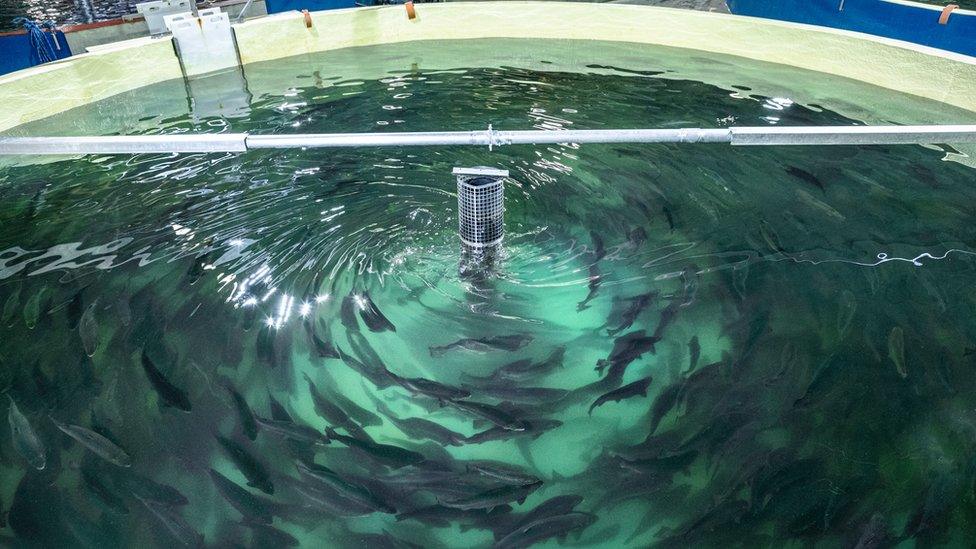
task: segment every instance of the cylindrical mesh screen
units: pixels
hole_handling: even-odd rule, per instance
[[[488,168],[455,168],[454,173],[457,177],[459,230],[461,241],[468,246],[477,247],[493,246],[499,244],[503,239],[504,195],[504,178],[508,175],[507,171]]]

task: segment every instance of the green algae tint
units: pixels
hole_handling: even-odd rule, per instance
[[[246,154],[93,156],[0,168],[0,382],[12,420],[0,423],[0,501],[6,514],[2,543],[15,546],[517,547],[774,546],[964,545],[976,535],[974,499],[976,432],[974,286],[974,173],[950,147],[733,148],[719,145],[561,145],[536,147],[254,151]],[[507,41],[523,57],[504,68],[424,67],[425,44],[335,52],[249,67],[246,79],[224,76],[120,96],[19,130],[39,133],[238,131],[261,133],[525,129],[860,124],[829,105],[760,93],[744,80],[706,83],[680,76],[692,68],[728,66],[677,50],[630,46],[613,61],[595,44],[559,43],[573,63],[554,62],[545,43]],[[452,167],[479,165],[508,169],[505,245],[483,268],[461,268]],[[845,82],[883,105],[939,106]],[[20,413],[42,445],[46,467],[29,450]],[[811,78],[810,74],[759,65],[743,75],[762,73]],[[491,49],[496,43],[474,41],[457,52]],[[360,77],[368,63],[384,67],[379,76]]]

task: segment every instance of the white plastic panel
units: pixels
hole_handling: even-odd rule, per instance
[[[165,16],[175,14],[189,12],[191,11],[191,5],[190,0],[156,0],[147,2],[136,4],[136,9],[139,14],[142,15],[148,25],[150,34],[154,36],[168,32],[164,19]]]
[[[239,61],[228,15],[221,12],[219,8],[200,10],[198,19],[189,13],[164,16],[165,24],[171,31],[176,42],[181,62],[186,76],[193,76],[239,66]]]

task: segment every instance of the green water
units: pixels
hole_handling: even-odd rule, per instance
[[[0,422],[0,497],[5,545],[58,547],[171,546],[484,547],[791,546],[966,546],[976,534],[976,433],[974,289],[974,173],[947,147],[730,148],[722,145],[562,145],[535,147],[279,151],[202,155],[106,155],[0,168],[0,381],[11,420]],[[114,98],[36,125],[70,134],[112,116],[117,130],[297,132],[510,129],[859,124],[826,106],[761,95],[744,80],[708,84],[675,76],[690,61],[679,51],[629,45],[627,63],[613,66],[595,45],[571,44],[576,68],[570,71],[527,42],[521,55],[538,68],[425,68],[423,43],[394,51],[375,47],[252,66],[241,86],[208,103],[178,82]],[[489,270],[460,276],[453,166],[508,168],[505,244]],[[646,393],[592,407],[603,393],[649,379]],[[519,336],[505,348],[438,348],[459,340]],[[383,78],[349,78],[372,58],[382,58]],[[861,86],[881,106],[917,100]],[[767,66],[769,72],[807,78],[810,74]],[[329,427],[337,436],[328,444],[313,444]],[[627,341],[642,348],[621,359]],[[287,439],[280,430],[310,428]],[[370,312],[365,294],[389,324]]]

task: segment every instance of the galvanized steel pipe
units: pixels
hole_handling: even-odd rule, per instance
[[[577,143],[582,144],[605,143],[724,143],[742,146],[801,145],[878,145],[946,143],[976,143],[976,125],[932,125],[916,126],[737,127],[715,129],[702,128],[530,131],[500,131],[490,128],[481,131],[356,133],[259,135],[242,133],[226,134],[191,134],[136,136],[62,137],[0,137],[0,155],[38,155],[142,153],[245,152],[252,149],[389,147],[396,146],[486,146],[490,148],[503,145]]]

